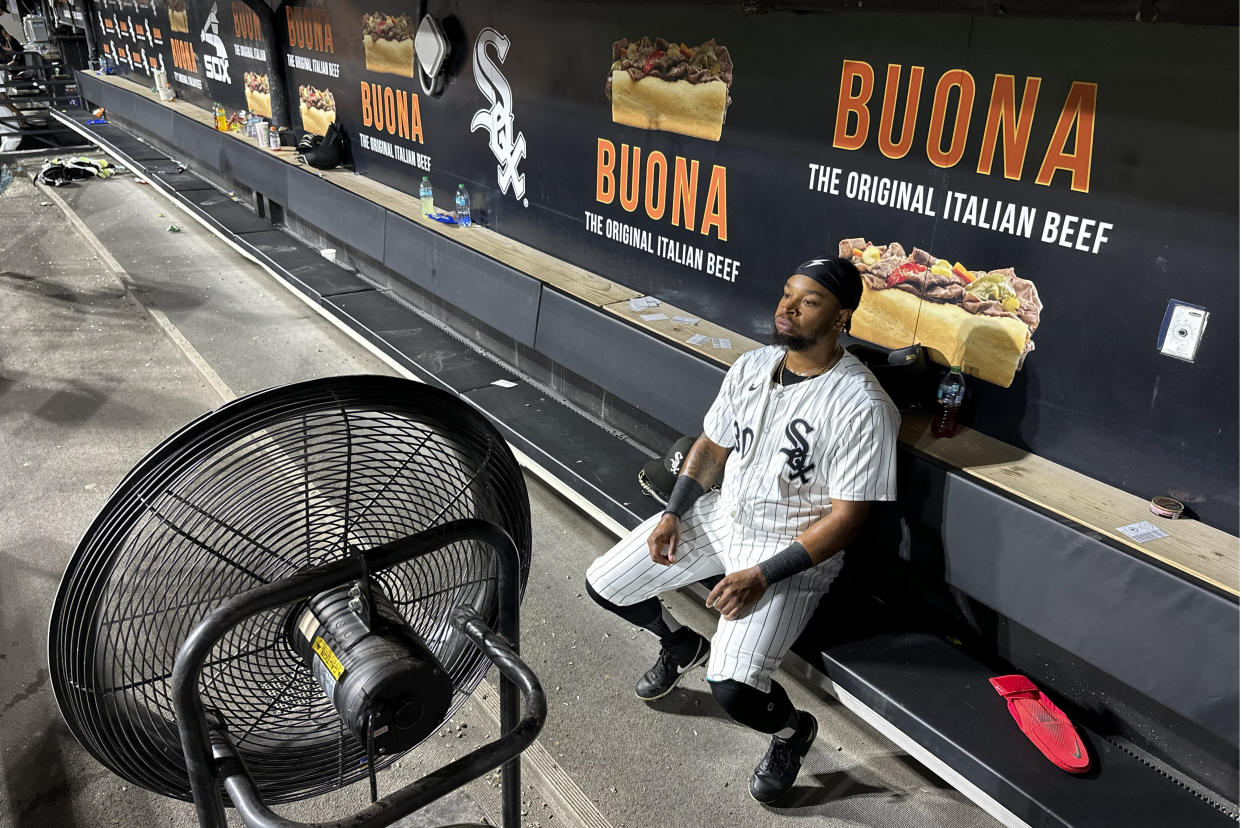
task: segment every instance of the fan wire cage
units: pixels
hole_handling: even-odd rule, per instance
[[[508,532],[518,549],[521,588],[529,575],[531,535],[528,501],[522,474],[498,431],[478,412],[448,393],[403,379],[358,376],[319,380],[265,391],[234,401],[183,428],[153,451],[122,481],[81,541],[59,588],[51,621],[50,655],[55,693],[71,732],[99,761],[125,779],[152,791],[187,801],[192,798],[173,708],[171,681],[175,656],[189,633],[213,608],[248,590],[454,520],[480,517]],[[366,748],[344,723],[290,640],[301,603],[253,615],[219,640],[199,677],[203,705],[223,720],[264,801],[275,805],[327,792],[368,776]],[[454,608],[467,605],[494,627],[498,611],[498,568],[493,548],[465,540],[371,575],[376,584],[453,680],[454,695],[447,719],[479,685],[490,662],[449,623]],[[396,760],[395,754],[376,758],[377,771]]]

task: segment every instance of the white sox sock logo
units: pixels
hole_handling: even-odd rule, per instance
[[[213,47],[216,51],[215,55],[204,53],[203,58],[204,70],[208,78],[227,84],[232,84],[228,73],[229,67],[228,53],[224,43],[219,34],[219,26],[217,10],[217,5],[214,3],[201,33],[200,39],[205,43]]]
[[[514,118],[512,110],[512,91],[507,80],[487,53],[487,45],[492,44],[501,63],[505,61],[511,41],[491,27],[482,29],[476,41],[474,55],[474,77],[477,86],[491,104],[490,108],[481,109],[475,112],[471,122],[471,132],[485,128],[490,134],[489,147],[498,161],[497,178],[501,191],[506,193],[512,185],[514,198],[524,199],[525,177],[518,169],[518,165],[526,156],[526,144],[524,136],[520,131],[514,137]]]
[[[792,448],[783,448],[779,451],[786,455],[790,481],[797,480],[802,484],[809,482],[809,474],[815,467],[814,463],[807,464],[809,444],[804,436],[815,430],[804,419],[796,419],[788,424],[785,431],[786,438],[793,444]]]

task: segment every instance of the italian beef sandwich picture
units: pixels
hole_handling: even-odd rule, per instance
[[[1032,336],[1039,324],[1043,306],[1033,282],[1017,276],[1012,268],[970,270],[959,262],[952,263],[915,247],[908,255],[901,244],[875,245],[860,237],[840,241],[839,255],[853,260],[863,278],[862,302],[851,318],[850,334],[886,348],[903,348],[916,342],[926,347],[933,360],[947,366],[960,365],[965,373],[1007,388],[1033,348]]]
[[[256,115],[261,115],[270,119],[272,115],[269,80],[268,75],[249,72],[244,72],[245,97],[248,111]]]
[[[618,40],[613,44],[610,76],[606,84],[606,94],[612,104],[612,120],[617,123],[645,129],[667,131],[715,141],[721,137],[733,76],[733,64],[727,48],[719,45],[712,39],[696,47],[681,43],[643,37],[640,41]]]
[[[168,0],[169,28],[173,31],[183,33],[189,33],[186,0]]]
[[[392,15],[378,12],[363,14],[363,41],[366,67],[368,71],[393,74],[410,78],[414,77],[414,27],[409,15]]]
[[[334,97],[330,90],[321,90],[309,85],[301,85],[299,89],[299,110],[304,131],[322,136],[326,134],[328,128],[336,119],[336,110]]]

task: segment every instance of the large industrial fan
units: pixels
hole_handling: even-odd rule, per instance
[[[518,656],[518,606],[529,573],[531,534],[527,492],[516,462],[500,435],[479,413],[450,394],[410,381],[371,375],[323,379],[267,390],[236,400],[186,426],[150,453],[121,482],[78,546],[61,583],[51,619],[49,659],[57,702],[73,734],[93,756],[119,776],[159,794],[195,802],[201,828],[224,827],[227,800],[250,826],[293,826],[266,806],[309,797],[370,777],[373,803],[348,822],[357,826],[387,825],[502,764],[504,823],[516,826],[520,799],[517,757],[541,729],[547,706],[537,679]],[[375,802],[375,773],[435,732],[471,694],[493,662],[501,671],[501,736],[496,740]]]

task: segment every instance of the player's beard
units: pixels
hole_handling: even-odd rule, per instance
[[[798,352],[807,350],[819,342],[819,337],[804,337],[791,334],[782,333],[774,327],[772,332],[771,339],[772,344],[784,348],[788,351]]]

